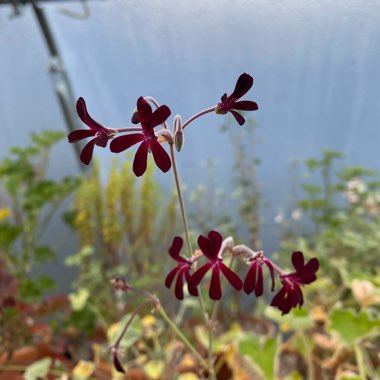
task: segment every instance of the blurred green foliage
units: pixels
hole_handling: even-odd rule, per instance
[[[33,277],[32,272],[36,265],[52,262],[56,259],[55,247],[47,246],[41,242],[46,229],[59,207],[69,194],[78,186],[79,178],[68,176],[58,180],[48,179],[48,167],[49,157],[52,147],[64,137],[63,133],[56,131],[43,131],[45,132],[32,134],[30,144],[26,147],[14,147],[10,149],[9,153],[0,163],[0,207],[3,211],[0,217],[0,252],[8,271],[17,276],[20,283],[19,291],[22,298],[26,300],[37,300],[45,293],[53,288],[55,281],[47,276]]]

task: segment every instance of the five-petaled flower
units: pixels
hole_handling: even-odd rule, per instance
[[[263,271],[262,267],[265,263],[269,271],[271,278],[272,283],[271,287],[271,291],[273,291],[275,286],[275,280],[274,269],[273,265],[270,260],[264,257],[263,253],[259,251],[258,255],[251,260],[248,259],[248,262],[252,261],[250,268],[247,273],[244,283],[243,288],[245,293],[249,294],[255,291],[256,298],[262,295],[264,290],[264,286]]]
[[[194,286],[198,285],[209,270],[212,269],[212,275],[209,290],[209,295],[211,299],[218,300],[221,298],[222,294],[220,279],[220,270],[224,275],[228,281],[236,290],[240,291],[243,285],[241,280],[238,275],[229,268],[223,263],[220,250],[221,250],[223,238],[217,231],[210,231],[207,237],[200,235],[198,239],[198,244],[203,254],[209,261],[209,262],[200,267],[191,277],[191,281]]]
[[[292,307],[301,306],[303,305],[303,296],[301,288],[301,285],[313,283],[316,279],[316,273],[319,267],[319,262],[317,258],[313,258],[308,260],[305,265],[304,257],[302,252],[297,251],[292,253],[292,263],[295,269],[292,273],[279,276],[283,285],[280,291],[276,294],[271,303],[271,306],[278,307],[282,312],[282,314],[288,314]]]
[[[154,131],[155,127],[165,122],[171,113],[170,109],[165,105],[158,107],[153,113],[151,107],[147,101],[142,97],[140,97],[137,102],[137,107],[138,117],[142,127],[142,133],[136,133],[128,134],[115,138],[112,142],[110,146],[112,152],[117,153],[121,152],[140,142],[141,143],[136,153],[133,164],[133,170],[136,176],[141,176],[145,173],[147,166],[147,159],[149,150],[152,152],[155,163],[163,172],[167,172],[171,167],[171,162],[170,157],[158,141]]]
[[[77,101],[76,106],[77,112],[79,116],[83,123],[87,125],[91,129],[87,130],[77,130],[73,131],[68,135],[68,139],[70,143],[76,142],[86,138],[94,136],[94,138],[87,143],[83,149],[81,153],[80,158],[83,163],[87,165],[91,162],[95,145],[102,147],[106,147],[109,139],[112,139],[117,132],[116,130],[105,127],[90,116],[87,110],[85,101],[81,96]]]
[[[231,95],[227,96],[226,92],[221,98],[221,101],[217,105],[215,111],[218,114],[225,114],[229,112],[231,113],[239,124],[239,125],[243,125],[245,121],[244,117],[239,113],[235,110],[248,111],[254,111],[258,109],[257,103],[252,101],[237,101],[242,97],[250,90],[253,85],[253,79],[248,73],[242,73],[238,79],[234,90]]]
[[[193,296],[198,296],[198,292],[197,287],[192,284],[190,271],[192,267],[192,262],[179,254],[182,248],[183,244],[183,238],[176,236],[173,240],[172,245],[169,249],[169,255],[179,264],[171,270],[167,276],[165,282],[166,287],[170,288],[176,276],[177,276],[175,288],[175,295],[178,300],[183,300],[184,296],[183,292],[184,278],[187,283],[189,293]]]

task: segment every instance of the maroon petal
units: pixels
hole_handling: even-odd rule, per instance
[[[85,145],[82,151],[80,156],[80,160],[86,165],[87,165],[91,162],[93,154],[93,152],[95,144],[95,138],[94,138]]]
[[[142,97],[139,97],[137,103],[137,107],[139,119],[144,129],[149,132],[151,129],[152,109],[148,102]]]
[[[295,276],[295,281],[301,284],[309,284],[315,281],[316,280],[316,276],[315,273],[311,273],[305,272],[303,269],[302,273],[297,273]]]
[[[286,286],[284,285],[280,290],[274,297],[271,302],[271,306],[278,307],[283,301],[285,297],[286,293]]]
[[[181,268],[180,266],[177,266],[171,270],[167,276],[165,280],[165,286],[168,288],[170,288],[175,277],[177,273]]]
[[[244,291],[246,294],[250,294],[254,289],[256,284],[256,279],[257,267],[259,264],[255,261],[251,266],[248,271],[244,282]]]
[[[183,281],[184,269],[181,269],[178,273],[175,289],[175,295],[177,299],[182,300],[183,300],[184,296],[183,291]]]
[[[143,141],[139,147],[136,153],[133,164],[133,170],[136,176],[142,176],[145,172],[147,167],[147,163],[148,153],[149,144],[147,141]]]
[[[185,261],[179,255],[180,252],[183,246],[183,240],[181,237],[177,236],[175,237],[174,238],[171,246],[169,249],[169,255],[176,261],[181,263]]]
[[[264,262],[268,268],[270,273],[272,285],[271,283],[271,291],[274,291],[275,287],[275,273],[273,265],[269,259],[264,258]]]
[[[302,252],[298,251],[292,253],[292,259],[291,257],[292,263],[293,265],[296,270],[297,271],[302,270],[304,266],[304,257]]]
[[[157,166],[165,173],[170,170],[171,166],[171,161],[169,155],[157,140],[158,139],[154,138],[148,141],[153,155],[154,160]]]
[[[77,100],[76,107],[78,115],[82,121],[84,123],[89,127],[94,130],[99,131],[104,131],[108,129],[92,118],[89,114],[87,110],[85,100],[81,97]]]
[[[209,291],[209,295],[212,300],[220,300],[222,295],[222,293],[220,281],[220,269],[218,265],[214,265],[212,270],[212,274],[210,286]]]
[[[190,295],[194,296],[198,296],[198,291],[197,286],[193,284],[193,280],[190,274],[189,270],[188,269],[185,273],[185,277],[187,282],[188,288],[188,292],[189,290]]]
[[[295,298],[297,302],[296,303],[294,306],[298,306],[296,305],[302,306],[304,302],[303,294],[301,288],[299,286],[295,286],[294,291],[295,295],[294,299]]]
[[[202,235],[201,234],[198,238],[198,245],[204,255],[211,261],[215,261],[214,253],[212,249],[212,244],[209,239]]]
[[[255,290],[255,294],[257,298],[263,294],[263,286],[264,288],[263,279],[263,270],[261,265],[258,265],[257,272],[257,280]]]
[[[151,128],[153,128],[165,122],[167,119],[171,114],[170,108],[165,105],[162,105],[153,112],[151,120]]]
[[[214,254],[214,258],[217,259],[217,256],[220,250],[223,240],[222,235],[216,231],[210,231],[208,235],[208,237],[211,243],[213,252]]]
[[[98,133],[98,134],[95,139],[95,144],[98,146],[102,147],[106,147],[109,139],[108,135],[105,133]]]
[[[145,136],[143,134],[139,133],[135,133],[133,134],[128,134],[121,136],[117,137],[111,142],[110,147],[111,152],[115,153],[119,153],[129,148],[135,144],[144,140]]]
[[[245,121],[244,117],[240,114],[237,112],[233,110],[229,110],[236,120],[241,126],[244,125]]]
[[[193,286],[198,286],[199,284],[202,280],[205,275],[208,271],[213,265],[211,262],[208,262],[198,269],[197,271],[192,274],[191,278],[191,282]]]
[[[68,141],[71,143],[93,136],[95,136],[96,132],[96,131],[89,129],[91,130],[85,129],[87,130],[76,130],[69,133],[68,137]]]
[[[314,273],[318,271],[319,267],[319,260],[316,258],[312,258],[306,263],[305,268],[306,270],[310,272],[314,272]]]
[[[238,99],[244,96],[251,88],[253,84],[253,79],[249,74],[245,73],[244,73],[242,74],[241,74],[237,81],[235,88],[232,94],[236,99]]]
[[[113,355],[113,360],[114,366],[117,371],[121,373],[125,373],[125,371],[119,360],[117,353],[116,351]]]
[[[234,271],[229,268],[223,263],[221,262],[219,265],[221,270],[228,281],[237,291],[240,291],[242,288],[243,284],[240,278]]]
[[[250,101],[241,101],[234,103],[232,108],[236,110],[251,111],[253,111],[258,110],[258,106],[256,102]]]

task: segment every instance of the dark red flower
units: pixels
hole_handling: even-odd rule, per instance
[[[280,276],[281,281],[283,286],[273,299],[271,305],[279,308],[282,312],[282,314],[287,314],[294,307],[303,305],[303,296],[301,288],[302,285],[309,284],[316,280],[316,273],[319,267],[319,262],[317,258],[313,258],[304,263],[304,257],[302,252],[297,251],[292,253],[292,263],[295,269],[293,272]]]
[[[274,268],[270,260],[266,259],[262,254],[254,259],[249,270],[248,271],[245,279],[243,288],[246,293],[249,294],[254,291],[257,298],[263,294],[264,286],[263,271],[262,267],[264,264],[268,267],[270,274],[272,283],[271,288],[272,292],[274,289],[275,283]]]
[[[237,101],[242,97],[250,90],[253,85],[253,79],[248,73],[242,73],[238,79],[234,90],[231,95],[227,96],[226,92],[221,98],[221,102],[218,103],[215,112],[219,114],[225,114],[229,111],[231,113],[239,124],[239,125],[243,125],[245,121],[244,117],[239,113],[235,110],[248,111],[254,111],[258,109],[257,103],[252,101]]]
[[[108,140],[112,138],[117,132],[116,130],[107,128],[92,118],[88,113],[86,106],[85,100],[81,97],[77,101],[76,106],[77,112],[79,116],[83,123],[87,125],[91,129],[87,130],[77,130],[73,131],[68,135],[68,139],[70,143],[76,142],[86,138],[94,136],[94,138],[87,143],[83,149],[81,153],[80,158],[83,163],[87,165],[91,162],[95,145],[102,147],[106,147]]]
[[[111,151],[115,153],[119,153],[140,142],[141,143],[136,153],[133,164],[133,170],[136,176],[142,176],[146,170],[149,149],[152,152],[155,163],[163,172],[167,172],[171,167],[171,161],[168,154],[157,140],[157,137],[154,132],[155,127],[165,122],[171,113],[170,109],[164,105],[159,107],[153,113],[151,107],[147,101],[142,97],[140,97],[137,102],[137,110],[139,119],[142,127],[143,133],[138,133],[128,134],[115,138],[110,145]]]
[[[243,285],[241,280],[238,275],[226,266],[222,261],[222,259],[219,255],[223,239],[219,233],[215,231],[210,231],[207,237],[200,235],[198,239],[198,244],[204,256],[210,261],[198,269],[191,277],[193,285],[197,287],[207,272],[212,268],[212,274],[209,292],[210,299],[219,300],[222,295],[220,280],[220,271],[225,276],[230,284],[237,290],[240,291]]]
[[[183,290],[184,278],[187,283],[189,293],[194,296],[198,296],[198,291],[196,287],[192,284],[190,272],[192,265],[191,261],[179,255],[183,245],[183,238],[176,236],[173,240],[172,245],[169,249],[169,255],[179,264],[170,271],[166,278],[165,283],[166,287],[170,288],[176,276],[175,294],[176,298],[180,300],[184,298]]]

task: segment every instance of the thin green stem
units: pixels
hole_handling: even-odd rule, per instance
[[[176,162],[174,148],[174,144],[169,144],[170,148],[170,154],[172,162],[173,167],[173,171],[175,180],[177,193],[179,201],[182,219],[183,224],[185,232],[186,243],[187,245],[188,254],[191,258],[193,252],[189,233],[189,229],[187,220],[187,216],[183,198],[180,181],[177,167]],[[204,302],[202,293],[203,292],[199,291],[199,297],[198,297],[202,313],[206,323],[206,325],[209,321]]]
[[[315,379],[314,367],[313,358],[312,352],[309,346],[309,343],[305,334],[301,329],[299,332],[299,336],[300,336],[302,341],[305,348],[306,353],[308,370],[309,374],[309,378],[312,380]]]
[[[160,304],[157,308],[157,310],[170,327],[182,341],[185,345],[194,355],[201,364],[206,368],[208,368],[208,365],[195,348],[186,337],[178,328],[176,325],[167,314]]]
[[[213,327],[211,319],[209,322],[208,329],[208,356],[209,366],[208,366],[210,374],[210,378],[213,380],[216,380],[216,376],[215,373],[213,360],[212,356],[213,346]],[[215,304],[217,302],[214,302],[214,306]]]
[[[183,198],[180,182],[178,171],[176,163],[174,148],[174,144],[169,144],[170,146],[170,153],[172,162],[173,170],[175,181],[177,193],[179,201],[182,219],[183,224],[185,232],[186,243],[187,245],[188,255],[191,257],[193,253],[189,234],[189,229],[187,220],[186,211]]]
[[[366,367],[364,358],[363,353],[361,349],[360,344],[358,341],[354,346],[355,351],[355,355],[360,376],[363,380],[367,378],[366,375]]]
[[[151,303],[151,299],[140,304],[134,311],[129,319],[125,325],[123,330],[116,342],[114,343],[112,347],[116,349],[118,349],[121,342],[126,332],[131,324],[133,320],[137,315],[140,310],[146,305],[149,303]]]

